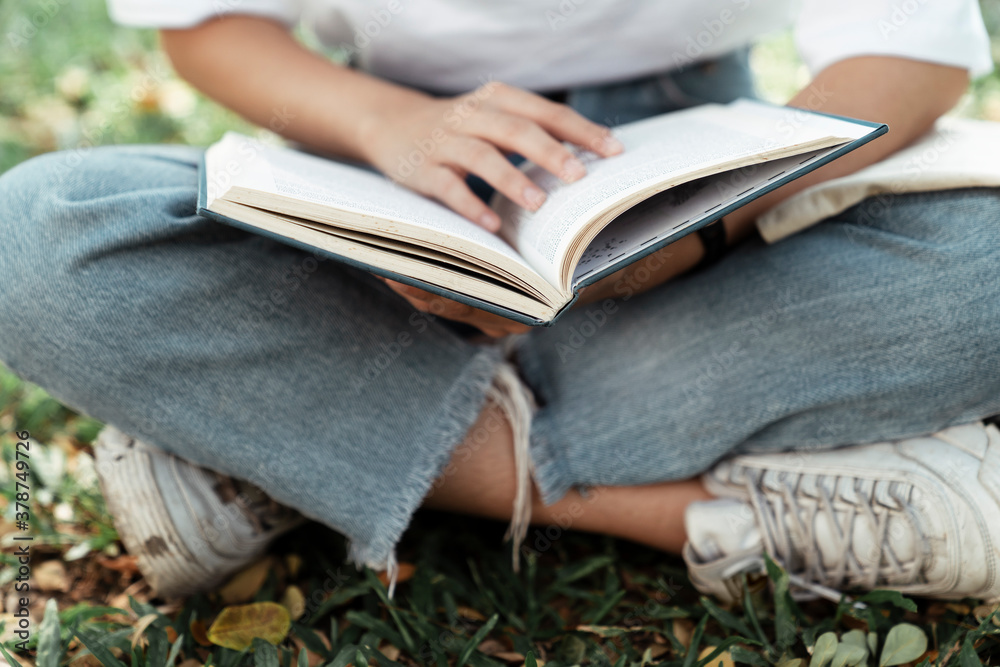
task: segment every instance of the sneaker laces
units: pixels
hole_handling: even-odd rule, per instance
[[[238,509],[254,529],[255,533],[261,534],[290,523],[303,520],[298,512],[274,500],[257,486],[247,481],[217,473],[210,472],[215,479],[213,489],[223,502]]]
[[[750,503],[755,510],[765,550],[788,571],[791,583],[821,597],[838,600],[842,597],[838,589],[845,588],[873,589],[881,585],[897,586],[914,583],[924,570],[924,565],[929,559],[929,548],[920,524],[918,512],[911,501],[913,485],[892,481],[867,482],[861,479],[783,471],[746,470],[744,483]],[[912,531],[913,556],[909,559],[901,558],[891,539],[889,527],[894,520],[905,521]],[[855,548],[859,522],[867,522],[867,527],[859,533],[870,537],[870,543],[863,546],[864,556],[860,558]],[[805,503],[806,489],[815,491],[814,498]],[[832,490],[842,490],[836,496]],[[821,520],[825,530],[819,530]]]

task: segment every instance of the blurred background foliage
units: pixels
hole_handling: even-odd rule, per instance
[[[155,31],[123,29],[110,23],[103,0],[4,0],[0,5],[3,44],[0,48],[0,173],[35,154],[60,149],[85,148],[92,145],[126,143],[178,143],[208,145],[230,128],[263,135],[234,115],[202,97],[173,74],[166,59],[158,52]],[[808,77],[796,55],[790,35],[786,32],[767,37],[757,48],[753,58],[763,96],[773,101],[784,102]],[[1000,120],[1000,72],[978,80],[956,114]],[[1000,58],[1000,0],[982,0],[983,11],[993,38],[995,59]]]

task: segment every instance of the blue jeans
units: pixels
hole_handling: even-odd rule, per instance
[[[195,215],[198,149],[178,146],[121,147],[39,156],[0,176],[0,360],[26,379],[38,383],[68,405],[195,463],[254,482],[278,500],[348,535],[355,561],[383,564],[426,493],[478,415],[502,353],[498,346],[472,343],[438,320],[425,316],[367,274]],[[526,334],[516,342],[516,361],[541,405],[532,425],[531,452],[537,485],[549,503],[576,485],[631,485],[693,477],[733,451],[827,447],[915,435],[1000,413],[1000,192],[991,188],[899,196],[873,207],[869,201],[773,246],[751,239],[713,267],[638,295],[629,283],[618,285],[619,300],[576,308],[555,326]],[[741,55],[673,75],[574,92],[569,100],[593,118],[624,121],[700,101],[746,95],[749,80]]]

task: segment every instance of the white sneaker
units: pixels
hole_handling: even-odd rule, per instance
[[[737,456],[718,465],[703,477],[705,487],[720,499],[692,504],[686,515],[688,542],[683,550],[693,584],[701,591],[731,602],[742,594],[740,574],[762,572],[764,551],[788,571],[794,588],[839,600],[841,590],[887,588],[913,595],[947,599],[968,597],[1000,601],[1000,433],[996,426],[977,423],[949,428],[930,436],[826,451]]]
[[[291,509],[277,504],[256,487],[201,468],[126,435],[109,425],[100,434],[94,444],[97,473],[105,499],[121,539],[128,551],[137,557],[138,567],[153,588],[163,596],[184,595],[209,590],[221,584],[227,577],[256,559],[276,536],[302,522],[303,518]]]

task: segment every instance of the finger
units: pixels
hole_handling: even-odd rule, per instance
[[[385,282],[391,289],[404,299],[415,309],[422,312],[430,312],[431,307],[430,300],[433,295],[423,290],[390,280],[386,278]]]
[[[388,278],[382,278],[389,287],[399,294],[408,298],[412,298],[425,301],[435,297],[433,294],[427,291],[417,287],[399,282]]]
[[[495,338],[501,338],[508,335],[512,335],[526,332],[531,328],[526,325],[523,325],[507,320],[505,324],[497,325],[493,325],[482,323],[470,323],[477,327],[484,333]]]
[[[531,327],[515,323],[487,330],[483,332],[496,338],[500,338],[509,335],[514,335],[527,332]]]
[[[500,337],[515,333],[522,333],[532,328],[502,316],[482,310],[474,308],[470,308],[470,312],[460,320],[478,328],[486,334],[496,337]]]
[[[410,306],[419,311],[424,312],[429,312],[429,303],[413,297],[404,293],[399,293],[400,296],[405,299]]]
[[[419,310],[450,319],[466,317],[475,310],[473,307],[432,293],[417,287],[403,284],[395,281],[387,280],[391,288],[409,301],[413,306]]]
[[[492,338],[501,338],[507,335],[506,331],[501,329],[484,326],[480,326],[482,327],[478,327],[481,332]]]
[[[536,122],[553,136],[590,150],[604,157],[609,157],[623,152],[624,146],[611,133],[610,129],[587,119],[567,106],[523,90],[502,84],[495,84],[500,86],[493,98],[493,105],[509,113],[526,117]]]
[[[412,177],[409,185],[416,191],[436,199],[449,208],[489,231],[496,232],[500,227],[500,217],[471,191],[463,179],[453,170],[446,166],[435,166],[424,170]]]
[[[543,168],[567,183],[576,181],[586,175],[586,166],[565,145],[556,139],[534,121],[523,117],[499,111],[484,111],[473,118],[468,126],[470,133],[506,150],[517,153]]]
[[[508,160],[501,153],[496,147],[480,139],[472,138],[458,138],[449,142],[447,148],[443,149],[441,159],[448,164],[477,175],[513,201],[530,210],[535,211],[545,202],[546,194]]]
[[[405,298],[417,310],[445,318],[462,322],[475,326],[488,335],[495,337],[502,337],[506,335],[527,332],[531,327],[521,324],[500,316],[431,293],[416,287],[386,279],[385,282],[395,291]]]

